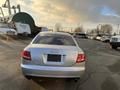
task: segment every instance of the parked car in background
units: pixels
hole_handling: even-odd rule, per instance
[[[88,38],[86,33],[82,32],[76,32],[72,35],[77,38],[82,38],[87,39]]]
[[[88,38],[92,40],[95,40],[96,39],[96,35],[92,35],[88,34]]]
[[[27,47],[26,47],[22,53],[21,58],[21,66],[23,74],[25,77],[30,78],[30,76],[37,77],[47,77],[64,78],[80,78],[83,74],[85,70],[85,55],[83,51],[78,45],[76,41],[73,36],[67,33],[57,32],[40,32]]]
[[[29,25],[28,24],[18,23],[5,23],[1,22],[0,25],[0,34],[14,35],[19,35],[17,34],[24,35],[30,35],[31,34],[31,30]]]
[[[47,27],[41,27],[41,32],[45,32],[49,31]]]
[[[100,34],[96,35],[95,40],[101,41],[102,36],[103,35]]]
[[[110,42],[111,35],[104,35],[101,37],[101,41],[104,42]]]
[[[17,31],[14,29],[9,27],[9,25],[5,23],[0,23],[0,34],[3,35],[17,35]]]
[[[109,42],[111,37],[111,35],[107,34],[98,34],[97,36],[96,34],[95,40],[101,41],[104,42]]]
[[[116,48],[120,47],[120,35],[115,35],[117,36],[112,36],[110,40],[110,44],[113,49],[118,49]]]

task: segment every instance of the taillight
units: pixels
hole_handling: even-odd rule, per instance
[[[83,54],[78,54],[77,58],[76,63],[79,63],[85,61],[85,55]]]
[[[30,51],[24,51],[21,53],[21,57],[27,60],[31,60],[31,56]]]

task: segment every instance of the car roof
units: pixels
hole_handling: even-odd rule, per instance
[[[54,34],[63,35],[69,36],[73,36],[71,34],[64,32],[51,32],[47,31],[49,32],[41,32],[38,34],[52,34],[50,35]]]

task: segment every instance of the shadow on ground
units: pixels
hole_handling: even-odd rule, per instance
[[[73,80],[62,79],[52,78],[43,78],[39,79],[41,78],[37,79],[38,78],[32,80],[39,85],[45,89],[43,90],[76,90],[76,88],[77,86],[76,87],[77,84],[78,83]]]

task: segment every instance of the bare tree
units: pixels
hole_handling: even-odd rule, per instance
[[[95,29],[97,28],[93,29],[88,33],[91,34],[97,34],[97,29]]]
[[[109,24],[104,24],[103,26],[102,24],[100,31],[98,32],[106,34],[111,34],[113,29],[113,27]]]
[[[60,23],[56,23],[55,26],[55,31],[59,31],[57,32],[62,31],[62,25]]]
[[[78,27],[73,31],[76,32],[84,32],[84,31],[83,27]]]

